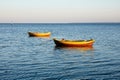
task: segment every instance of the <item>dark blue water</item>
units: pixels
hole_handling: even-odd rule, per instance
[[[120,80],[120,24],[99,24],[95,23],[97,24],[0,24],[0,80],[81,80],[112,80]],[[56,48],[54,43],[52,39],[57,38],[62,39],[60,38],[71,39],[88,39],[92,38],[96,40],[96,41],[93,46],[93,48]],[[52,33],[51,37],[49,38],[42,38],[28,37],[27,31],[40,32],[46,32],[48,31]]]

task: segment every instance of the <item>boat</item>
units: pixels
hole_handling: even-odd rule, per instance
[[[53,38],[54,42],[56,45],[56,46],[61,47],[92,47],[94,42],[96,41],[94,39],[86,40],[64,40],[66,39],[59,40],[55,38]]]
[[[52,32],[46,32],[42,33],[38,32],[28,32],[29,36],[32,37],[50,37],[51,33]]]

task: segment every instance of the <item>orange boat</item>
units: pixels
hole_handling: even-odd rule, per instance
[[[55,46],[64,47],[92,47],[94,42],[96,41],[92,39],[88,40],[67,40],[61,39],[63,40],[58,40],[54,38],[55,39],[53,39],[55,44],[57,45]]]
[[[38,32],[28,32],[29,36],[32,37],[50,37],[51,33],[51,32],[42,33]]]

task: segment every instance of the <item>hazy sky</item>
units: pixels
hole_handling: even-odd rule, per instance
[[[120,22],[120,0],[0,0],[0,23],[5,23],[3,22],[10,23],[8,22],[21,23],[55,23],[60,23],[81,22],[79,23],[84,22]]]

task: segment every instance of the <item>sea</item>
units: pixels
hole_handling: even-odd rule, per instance
[[[120,80],[120,23],[0,23],[0,80]],[[53,38],[62,39],[62,38],[72,40],[83,40],[94,39],[95,41],[92,48],[80,47],[81,48],[69,47],[56,47]],[[51,36],[48,38],[33,37],[29,37],[28,32],[51,32]]]

